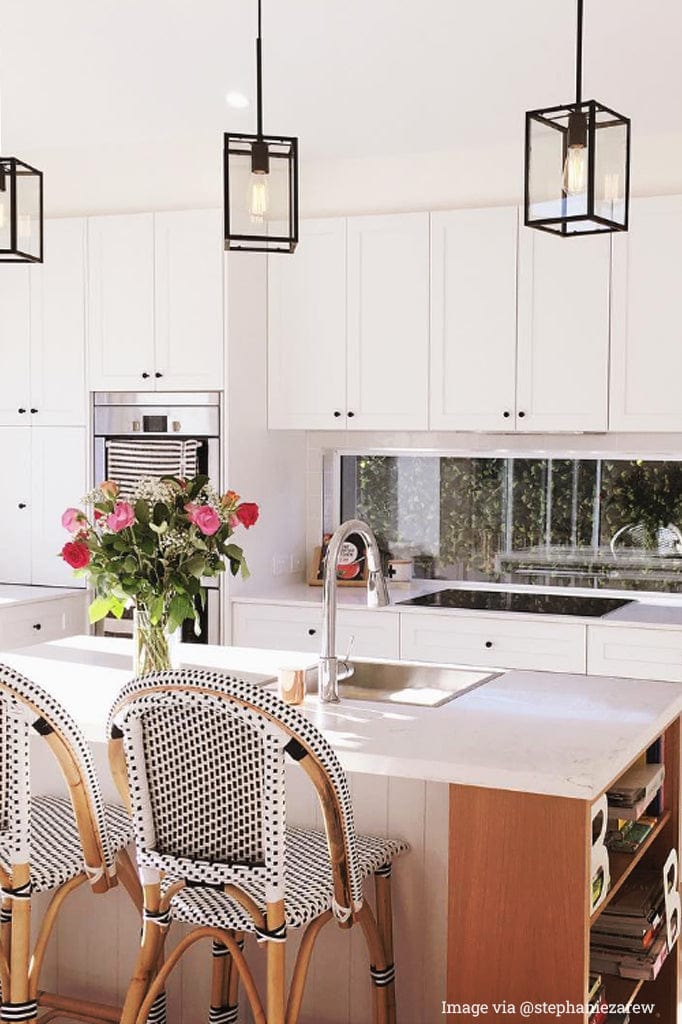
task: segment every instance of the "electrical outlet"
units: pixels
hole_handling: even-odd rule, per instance
[[[273,576],[280,576],[286,574],[290,571],[289,566],[290,562],[288,556],[278,555],[274,555],[272,561],[272,570]]]

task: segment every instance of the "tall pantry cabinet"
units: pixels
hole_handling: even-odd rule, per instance
[[[0,580],[9,583],[74,586],[70,571],[56,555],[66,539],[59,519],[64,508],[79,501],[86,487],[85,292],[85,220],[75,218],[45,222],[45,261],[43,265],[3,267],[0,277],[0,360],[4,369],[0,381],[0,444],[5,482],[0,491],[0,528],[4,540],[0,548]]]

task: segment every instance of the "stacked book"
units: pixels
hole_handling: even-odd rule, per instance
[[[663,880],[662,871],[654,869],[642,869],[635,872],[604,910],[591,929],[590,960],[591,972],[604,973],[630,979],[652,980],[656,978],[668,953]]]
[[[639,763],[630,768],[607,793],[609,817],[623,821],[638,821],[644,814],[661,789],[664,779],[665,769],[662,763]]]

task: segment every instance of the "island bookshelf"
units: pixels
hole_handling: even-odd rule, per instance
[[[587,1003],[590,927],[639,864],[662,869],[671,847],[679,851],[680,745],[680,718],[675,718],[662,733],[664,763],[663,810],[655,830],[635,854],[610,854],[611,889],[596,911],[591,913],[591,810],[597,796],[584,800],[462,785],[450,785],[447,1002],[459,1007],[488,1005],[488,1013],[460,1012],[449,1018],[461,1024],[469,1021],[508,1022],[561,1020],[565,1024],[588,1024],[587,1013],[522,1015],[522,1002],[579,1005]],[[679,951],[671,951],[656,981],[643,983],[605,975],[607,1002],[655,1003],[654,1016],[630,1016],[631,1024],[679,1024]],[[630,763],[621,765],[606,790],[652,745],[648,743]]]

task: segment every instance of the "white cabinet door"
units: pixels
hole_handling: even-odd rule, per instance
[[[610,426],[612,430],[631,431],[682,431],[682,403],[680,399],[680,382],[682,378],[682,317],[680,313],[680,300],[682,276],[682,196],[639,199],[632,201],[629,231],[613,239],[612,370]]]
[[[151,390],[154,385],[154,214],[90,217],[88,224],[88,332],[89,384],[90,390]]]
[[[351,430],[420,430],[428,428],[429,326],[429,215],[425,213],[350,218],[348,223],[348,425]]]
[[[0,455],[2,463],[3,483],[0,489],[0,531],[2,538],[0,545],[0,581],[7,583],[29,584],[31,580],[32,509],[31,484],[31,439],[33,432],[29,427],[1,427],[0,432]]]
[[[155,214],[155,318],[156,356],[153,369],[156,390],[217,390],[223,388],[223,352],[224,348],[223,309],[224,242],[222,235],[222,213],[216,210],[197,210]]]
[[[268,423],[270,428],[297,429],[338,429],[346,426],[346,220],[337,218],[302,222],[299,247],[291,258],[271,257],[268,262]]]
[[[30,299],[29,268],[3,264],[0,281],[0,425],[20,425],[30,422]]]
[[[30,415],[31,423],[44,425],[86,424],[85,344],[85,220],[77,218],[45,221],[45,264],[31,268],[31,314],[30,321],[31,343],[31,409],[37,410]]]
[[[677,629],[656,629],[651,626],[641,626],[615,625],[588,626],[587,670],[589,675],[603,675],[675,682],[682,683],[682,631]]]
[[[610,238],[601,236],[562,239],[541,231],[523,227],[520,231],[519,267],[519,305],[517,395],[517,429],[526,431],[605,431],[608,421]]]
[[[0,646],[4,650],[21,648],[66,637],[85,633],[87,628],[87,617],[85,613],[85,594],[58,599],[32,602],[0,609]]]
[[[513,207],[444,212],[431,214],[431,357],[430,428],[438,430],[509,430],[515,428],[516,325],[516,296],[518,211]]]
[[[72,570],[57,556],[69,537],[61,525],[60,519],[65,508],[79,505],[86,488],[86,444],[85,429],[80,427],[35,427],[31,430],[32,446],[31,458],[32,472],[31,526],[33,537],[31,551],[31,580],[32,584],[63,586],[84,586],[84,581],[73,579]]]

